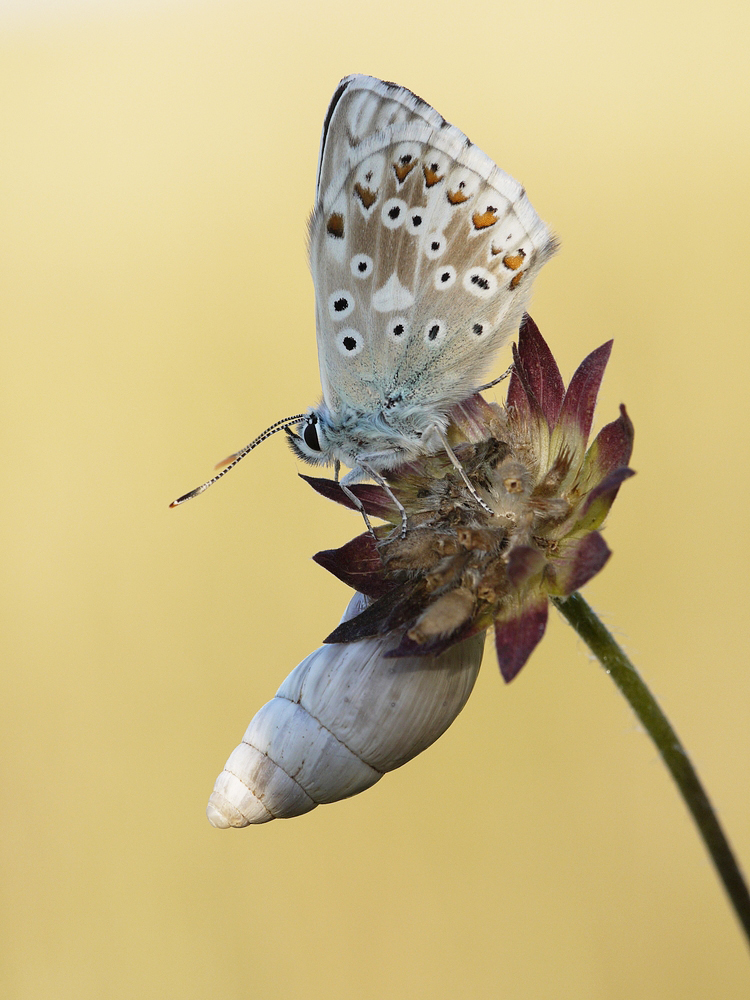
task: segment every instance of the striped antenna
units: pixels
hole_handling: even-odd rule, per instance
[[[509,377],[514,372],[514,366],[512,363],[505,372],[497,378],[492,381],[473,390],[473,393],[480,393],[494,386]]]
[[[237,465],[240,460],[265,440],[280,430],[294,424],[298,423],[305,418],[306,414],[300,414],[278,421],[272,425],[250,443],[218,464],[216,468],[225,467],[214,477],[197,488],[174,500],[169,506],[173,508],[202,493]]]

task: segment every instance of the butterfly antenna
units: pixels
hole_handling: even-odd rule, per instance
[[[220,472],[204,484],[173,501],[169,506],[173,508],[202,493],[236,466],[238,462],[261,443],[274,434],[290,425],[298,423],[305,418],[306,414],[300,414],[277,421],[247,445],[218,464],[217,468],[225,466]]]
[[[477,393],[482,392],[494,386],[509,377],[514,372],[514,366],[512,363],[505,372],[497,378],[490,382],[475,389],[474,392]]]

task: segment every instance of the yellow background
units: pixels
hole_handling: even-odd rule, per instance
[[[281,437],[269,442],[214,490],[178,511],[166,505],[267,425],[316,401],[319,391],[306,233],[323,114],[339,78],[357,70],[397,81],[418,92],[526,186],[534,205],[561,237],[563,250],[539,278],[532,311],[568,378],[585,353],[613,335],[615,346],[596,417],[601,426],[625,400],[636,424],[635,478],[624,485],[605,534],[614,558],[585,593],[630,651],[690,750],[741,860],[750,868],[748,605],[748,189],[750,138],[747,4],[706,2],[395,2],[18,2],[0,13],[0,142],[3,465],[2,926],[2,995],[15,998],[414,998],[497,997],[506,1000],[735,1000],[750,991],[748,952],[699,839],[655,751],[615,689],[559,616],[518,680],[505,687],[489,647],[477,688],[460,719],[435,747],[361,796],[299,818],[237,832],[210,828],[203,811],[213,782],[252,715],[338,619],[348,592],[309,559],[360,531],[358,518],[312,494]]]

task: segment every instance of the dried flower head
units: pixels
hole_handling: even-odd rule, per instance
[[[388,484],[407,512],[408,530],[402,538],[400,512],[382,487],[368,484],[352,487],[368,515],[390,522],[336,549],[316,554],[316,561],[371,600],[366,609],[331,633],[326,642],[348,642],[400,631],[402,639],[389,656],[435,655],[494,624],[496,648],[501,672],[507,682],[516,676],[545,631],[549,596],[566,597],[578,589],[601,569],[611,554],[599,531],[623,481],[634,473],[626,467],[632,451],[633,428],[623,406],[619,418],[603,428],[587,450],[596,397],[611,349],[611,341],[589,354],[575,373],[566,391],[553,355],[528,315],[521,326],[505,409],[476,395],[452,409],[449,437],[454,452],[491,514],[476,502],[445,452],[431,455],[387,473]],[[352,508],[353,504],[334,481],[303,476],[320,493]]]

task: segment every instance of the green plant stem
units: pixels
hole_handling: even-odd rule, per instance
[[[750,893],[732,851],[706,793],[691,762],[677,735],[637,671],[597,616],[578,592],[567,598],[553,598],[555,605],[588,646],[614,681],[653,740],[678,787],[695,821],[750,944]]]

